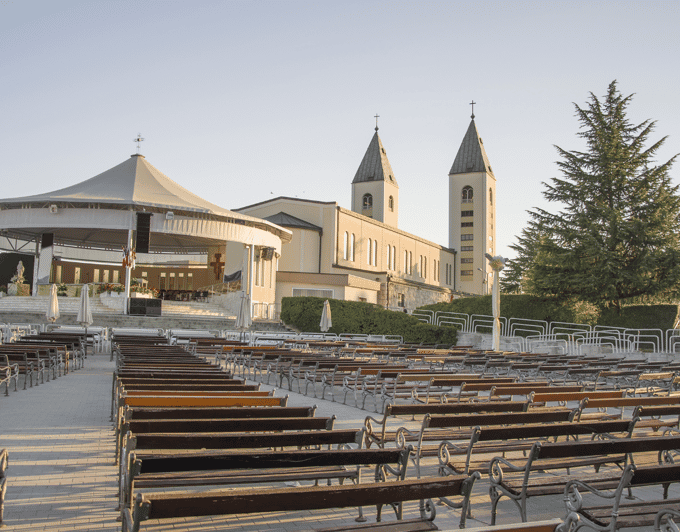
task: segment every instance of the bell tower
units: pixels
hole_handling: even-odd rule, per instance
[[[449,247],[457,250],[458,263],[456,270],[456,285],[463,292],[484,295],[490,294],[493,275],[484,254],[496,255],[496,181],[483,144],[475,123],[474,102],[470,124],[459,148],[449,174]]]
[[[398,227],[398,218],[399,188],[390,164],[378,133],[377,118],[376,114],[376,122],[375,133],[371,141],[352,182],[352,211],[359,213],[394,227]]]

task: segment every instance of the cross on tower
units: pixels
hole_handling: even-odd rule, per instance
[[[378,127],[378,121],[379,115],[377,114],[373,117],[376,119],[376,123],[375,130],[377,132],[379,128]]]
[[[141,153],[140,152],[141,146],[141,142],[145,140],[145,139],[141,137],[141,133],[138,133],[138,136],[132,141],[137,143],[137,154]]]
[[[476,103],[473,99],[470,104],[472,108],[471,120],[475,118],[474,111],[474,106]]]
[[[213,268],[215,274],[215,278],[218,280],[222,279],[221,278],[221,274],[223,267],[225,263],[224,261],[220,261],[221,257],[221,253],[215,253],[214,256],[215,260],[209,264],[214,267]]]

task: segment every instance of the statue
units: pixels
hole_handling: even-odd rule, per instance
[[[24,271],[25,273],[25,268],[22,261],[19,261],[17,267],[16,274],[12,277],[8,286],[8,295],[17,296],[21,290],[23,296],[25,282]]]

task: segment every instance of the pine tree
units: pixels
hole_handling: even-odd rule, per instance
[[[551,180],[543,194],[548,201],[561,203],[563,210],[554,214],[542,209],[531,212],[533,221],[524,240],[537,242],[526,277],[531,279],[530,291],[536,294],[556,296],[567,299],[577,298],[604,306],[620,307],[623,299],[643,295],[651,296],[666,293],[680,284],[680,199],[677,186],[672,186],[669,171],[677,155],[661,165],[655,165],[654,156],[665,141],[665,137],[646,148],[647,141],[656,124],[648,119],[637,125],[632,125],[625,114],[633,96],[622,96],[613,81],[602,101],[592,93],[586,107],[582,108],[575,104],[576,114],[582,128],[577,135],[586,141],[586,151],[568,151],[556,146],[561,159],[558,163],[562,176]]]

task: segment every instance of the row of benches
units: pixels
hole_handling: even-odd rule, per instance
[[[128,432],[121,462],[121,499],[126,530],[137,530],[144,519],[185,515],[202,515],[320,508],[361,506],[369,504],[384,505],[406,500],[423,500],[433,496],[461,496],[465,505],[475,478],[462,475],[449,479],[442,478],[411,480],[405,478],[409,451],[373,449],[362,449],[363,430],[334,430],[332,419],[289,415],[303,413],[282,406],[261,408],[215,407],[208,409],[194,405],[171,409],[161,404],[175,403],[178,396],[168,396],[169,390],[144,390],[146,397],[156,399],[155,408],[136,406],[143,396],[131,394],[131,372],[136,371],[145,378],[169,380],[168,368],[179,368],[179,362],[167,353],[151,357],[154,369],[136,362],[125,347],[121,347],[118,377],[124,381],[118,385],[125,409],[121,417]],[[165,494],[137,494],[131,509],[134,488],[164,485],[186,486],[206,484],[269,483],[287,480],[328,480],[332,478],[354,482],[337,486],[311,486],[295,488],[262,488],[224,492]],[[424,517],[408,524],[413,527],[431,523],[435,506],[423,502],[420,509]],[[361,483],[361,467],[375,463],[375,483]],[[182,369],[184,387],[200,373],[194,363]],[[322,445],[327,449],[274,451],[264,449],[289,447],[302,448]],[[183,399],[200,399],[198,390],[186,390]],[[182,455],[159,455],[155,449],[182,451]],[[204,375],[195,379],[204,387],[203,398],[216,393],[205,389]],[[396,504],[397,516],[402,517],[401,504]],[[145,351],[159,353],[161,349],[154,347]],[[394,480],[385,482],[389,472]],[[186,455],[188,449],[194,449],[194,454]],[[356,448],[342,449],[349,445]]]

